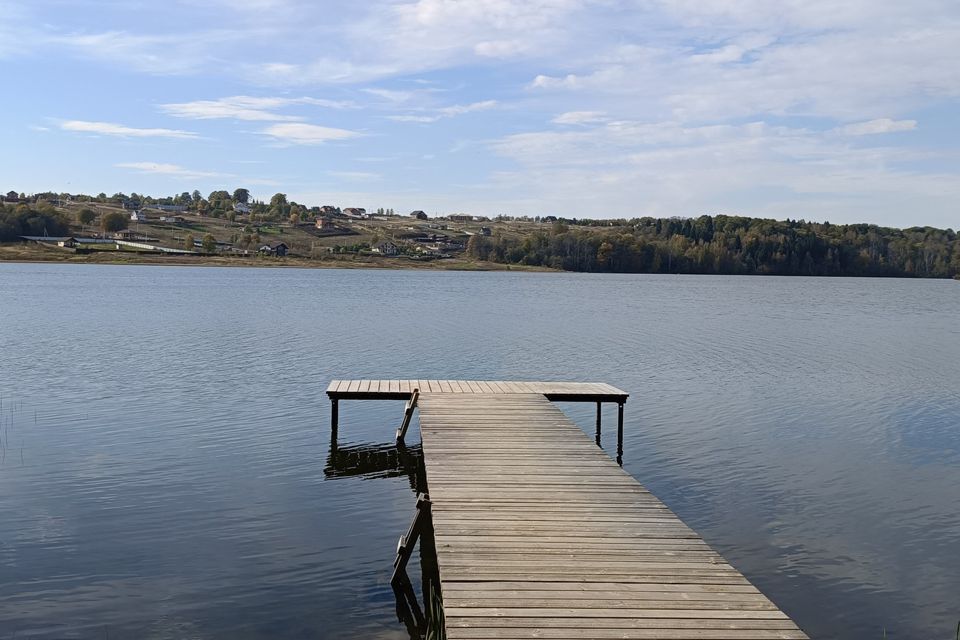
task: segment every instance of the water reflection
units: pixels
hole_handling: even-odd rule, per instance
[[[406,477],[414,494],[418,495],[427,491],[422,447],[418,444],[408,446],[402,443],[387,444],[381,443],[338,444],[338,429],[332,429],[329,449],[324,474],[326,480],[346,478],[378,479],[400,477]],[[429,629],[436,627],[440,606],[440,583],[432,521],[430,510],[426,508],[419,529],[419,557],[421,593],[418,598],[416,588],[405,570],[401,570],[391,584],[395,595],[397,620],[404,626],[411,640],[419,640],[427,636]],[[411,507],[411,518],[415,510]]]
[[[411,490],[416,494],[425,490],[422,447],[418,444],[407,446],[394,444],[372,443],[362,443],[339,446],[335,434],[331,439],[330,447],[324,472],[325,479],[330,480],[339,478],[358,477],[366,479],[404,477],[408,479]]]
[[[437,632],[443,628],[442,599],[433,528],[431,515],[429,509],[425,513],[425,523],[419,535],[421,599],[418,599],[414,586],[405,570],[399,572],[392,584],[396,600],[397,619],[405,626],[412,640],[419,640],[423,638],[440,637]]]

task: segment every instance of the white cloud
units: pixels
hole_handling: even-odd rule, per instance
[[[486,100],[463,105],[455,105],[438,109],[438,112],[442,115],[448,117],[479,111],[489,110],[495,108],[498,104],[496,100]]]
[[[172,103],[160,105],[160,109],[169,115],[177,117],[195,119],[219,119],[223,118],[248,121],[296,121],[303,120],[303,116],[277,114],[274,110],[294,105],[306,105],[340,109],[349,107],[350,103],[308,97],[292,98],[236,96],[213,100],[202,100],[184,103]]]
[[[599,111],[573,111],[560,114],[551,120],[553,123],[567,125],[582,125],[602,123],[608,120],[605,112]]]
[[[917,124],[916,120],[894,120],[887,118],[882,118],[869,121],[850,124],[837,128],[835,131],[844,135],[851,135],[855,136],[879,134],[895,132],[910,131],[915,129]]]
[[[248,70],[259,82],[292,86],[320,83],[358,83],[443,69],[463,63],[479,60],[493,61],[543,56],[565,50],[570,42],[585,42],[587,20],[579,21],[574,18],[592,4],[586,0],[473,0],[466,2],[447,0],[419,0],[412,2],[385,1],[362,3],[363,15],[332,30],[330,37],[321,39],[312,55],[290,53],[287,59],[274,61],[266,65],[255,63]],[[317,23],[327,22],[329,15],[317,16]]]
[[[415,95],[414,92],[408,91],[391,90],[387,89],[372,87],[374,88],[366,88],[362,89],[363,92],[382,98],[391,102],[404,102],[409,100]]]
[[[188,169],[175,164],[148,162],[129,162],[116,164],[116,167],[132,169],[144,174],[154,174],[184,178],[199,178],[228,177],[231,175],[217,172],[199,171]]]
[[[162,128],[136,128],[113,123],[73,120],[59,122],[60,129],[68,131],[123,137],[153,137],[183,139],[197,138],[198,134],[194,132]]]
[[[61,47],[85,57],[99,59],[111,64],[130,67],[140,71],[163,75],[193,73],[209,66],[217,57],[217,49],[237,43],[243,36],[241,32],[226,30],[207,30],[200,33],[190,32],[148,35],[117,30],[92,33],[75,32],[46,35],[39,40],[41,44]]]
[[[486,41],[478,43],[474,46],[474,51],[478,56],[496,58],[507,58],[515,56],[529,50],[529,42],[521,38],[516,40],[502,40]]]
[[[432,113],[434,115],[417,115],[407,114],[386,116],[391,120],[401,122],[431,123],[445,118],[449,118],[473,112],[492,109],[498,107],[498,102],[494,100],[487,100],[463,105],[455,105],[433,109],[419,109],[420,112]]]
[[[440,118],[437,116],[428,116],[406,115],[391,115],[386,118],[393,121],[402,122],[429,123],[436,122]]]
[[[287,144],[304,145],[314,145],[332,141],[349,139],[362,135],[357,132],[343,129],[326,127],[303,123],[283,123],[269,126],[261,132],[278,142]]]

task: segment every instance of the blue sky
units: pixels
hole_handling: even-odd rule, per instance
[[[3,79],[3,152],[0,156],[0,190],[171,194],[245,187],[261,200],[281,191],[300,203],[449,213],[614,217],[728,214],[960,228],[960,5],[954,0],[843,0],[663,0],[528,0],[305,2],[296,0],[33,0],[0,3],[0,70]]]

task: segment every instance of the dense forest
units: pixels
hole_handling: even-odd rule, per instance
[[[548,230],[520,239],[502,235],[472,236],[466,249],[473,258],[503,263],[546,266],[572,271],[600,272],[857,276],[948,277],[960,274],[960,244],[954,231],[922,227],[897,229],[865,224],[843,225],[788,220],[784,221],[719,215],[691,219],[647,217],[620,221],[558,221]]]

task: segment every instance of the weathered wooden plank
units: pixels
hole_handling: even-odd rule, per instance
[[[785,619],[786,615],[777,609],[765,610],[747,611],[716,609],[696,610],[669,609],[619,608],[604,609],[600,608],[519,608],[497,607],[448,607],[444,606],[445,617],[481,617],[500,616],[527,617],[580,618],[666,618],[688,619],[693,618],[740,619]]]
[[[590,618],[590,626],[595,629],[656,629],[679,630],[684,629],[697,630],[716,629],[745,630],[795,630],[795,624],[789,620],[751,620],[725,619],[715,620],[667,618],[663,619],[651,618],[632,619],[616,618]],[[447,630],[468,628],[491,629],[549,629],[553,628],[570,629],[570,619],[564,619],[525,617],[519,618],[508,616],[491,618],[470,616],[447,618]]]
[[[691,594],[761,594],[754,586],[748,584],[726,585],[683,585],[656,583],[583,582],[579,583],[563,582],[532,582],[514,581],[492,582],[461,582],[450,580],[445,583],[444,594],[522,593],[532,591],[539,594],[554,593],[577,593],[589,598],[592,591],[616,592],[623,597],[627,594],[638,593],[666,593],[673,592]]]
[[[719,610],[760,611],[777,609],[774,605],[763,596],[725,598],[721,596],[702,600],[699,593],[693,596],[682,593],[638,594],[649,596],[625,598],[617,592],[595,592],[591,598],[575,596],[565,598],[555,597],[542,597],[523,592],[511,595],[497,595],[493,598],[489,595],[463,597],[444,592],[444,605],[449,607],[490,608],[578,608],[589,609],[621,607],[639,607],[661,609]]]
[[[471,628],[457,628],[448,632],[447,636],[450,640],[469,639],[479,639],[496,640],[503,639],[520,640],[528,638],[575,640],[582,638],[597,640],[613,639],[630,640],[745,640],[802,639],[807,637],[797,630],[722,630],[706,628],[676,629],[663,628],[653,629],[594,629],[587,625],[577,627],[540,629],[526,628],[497,628],[493,629]]]

